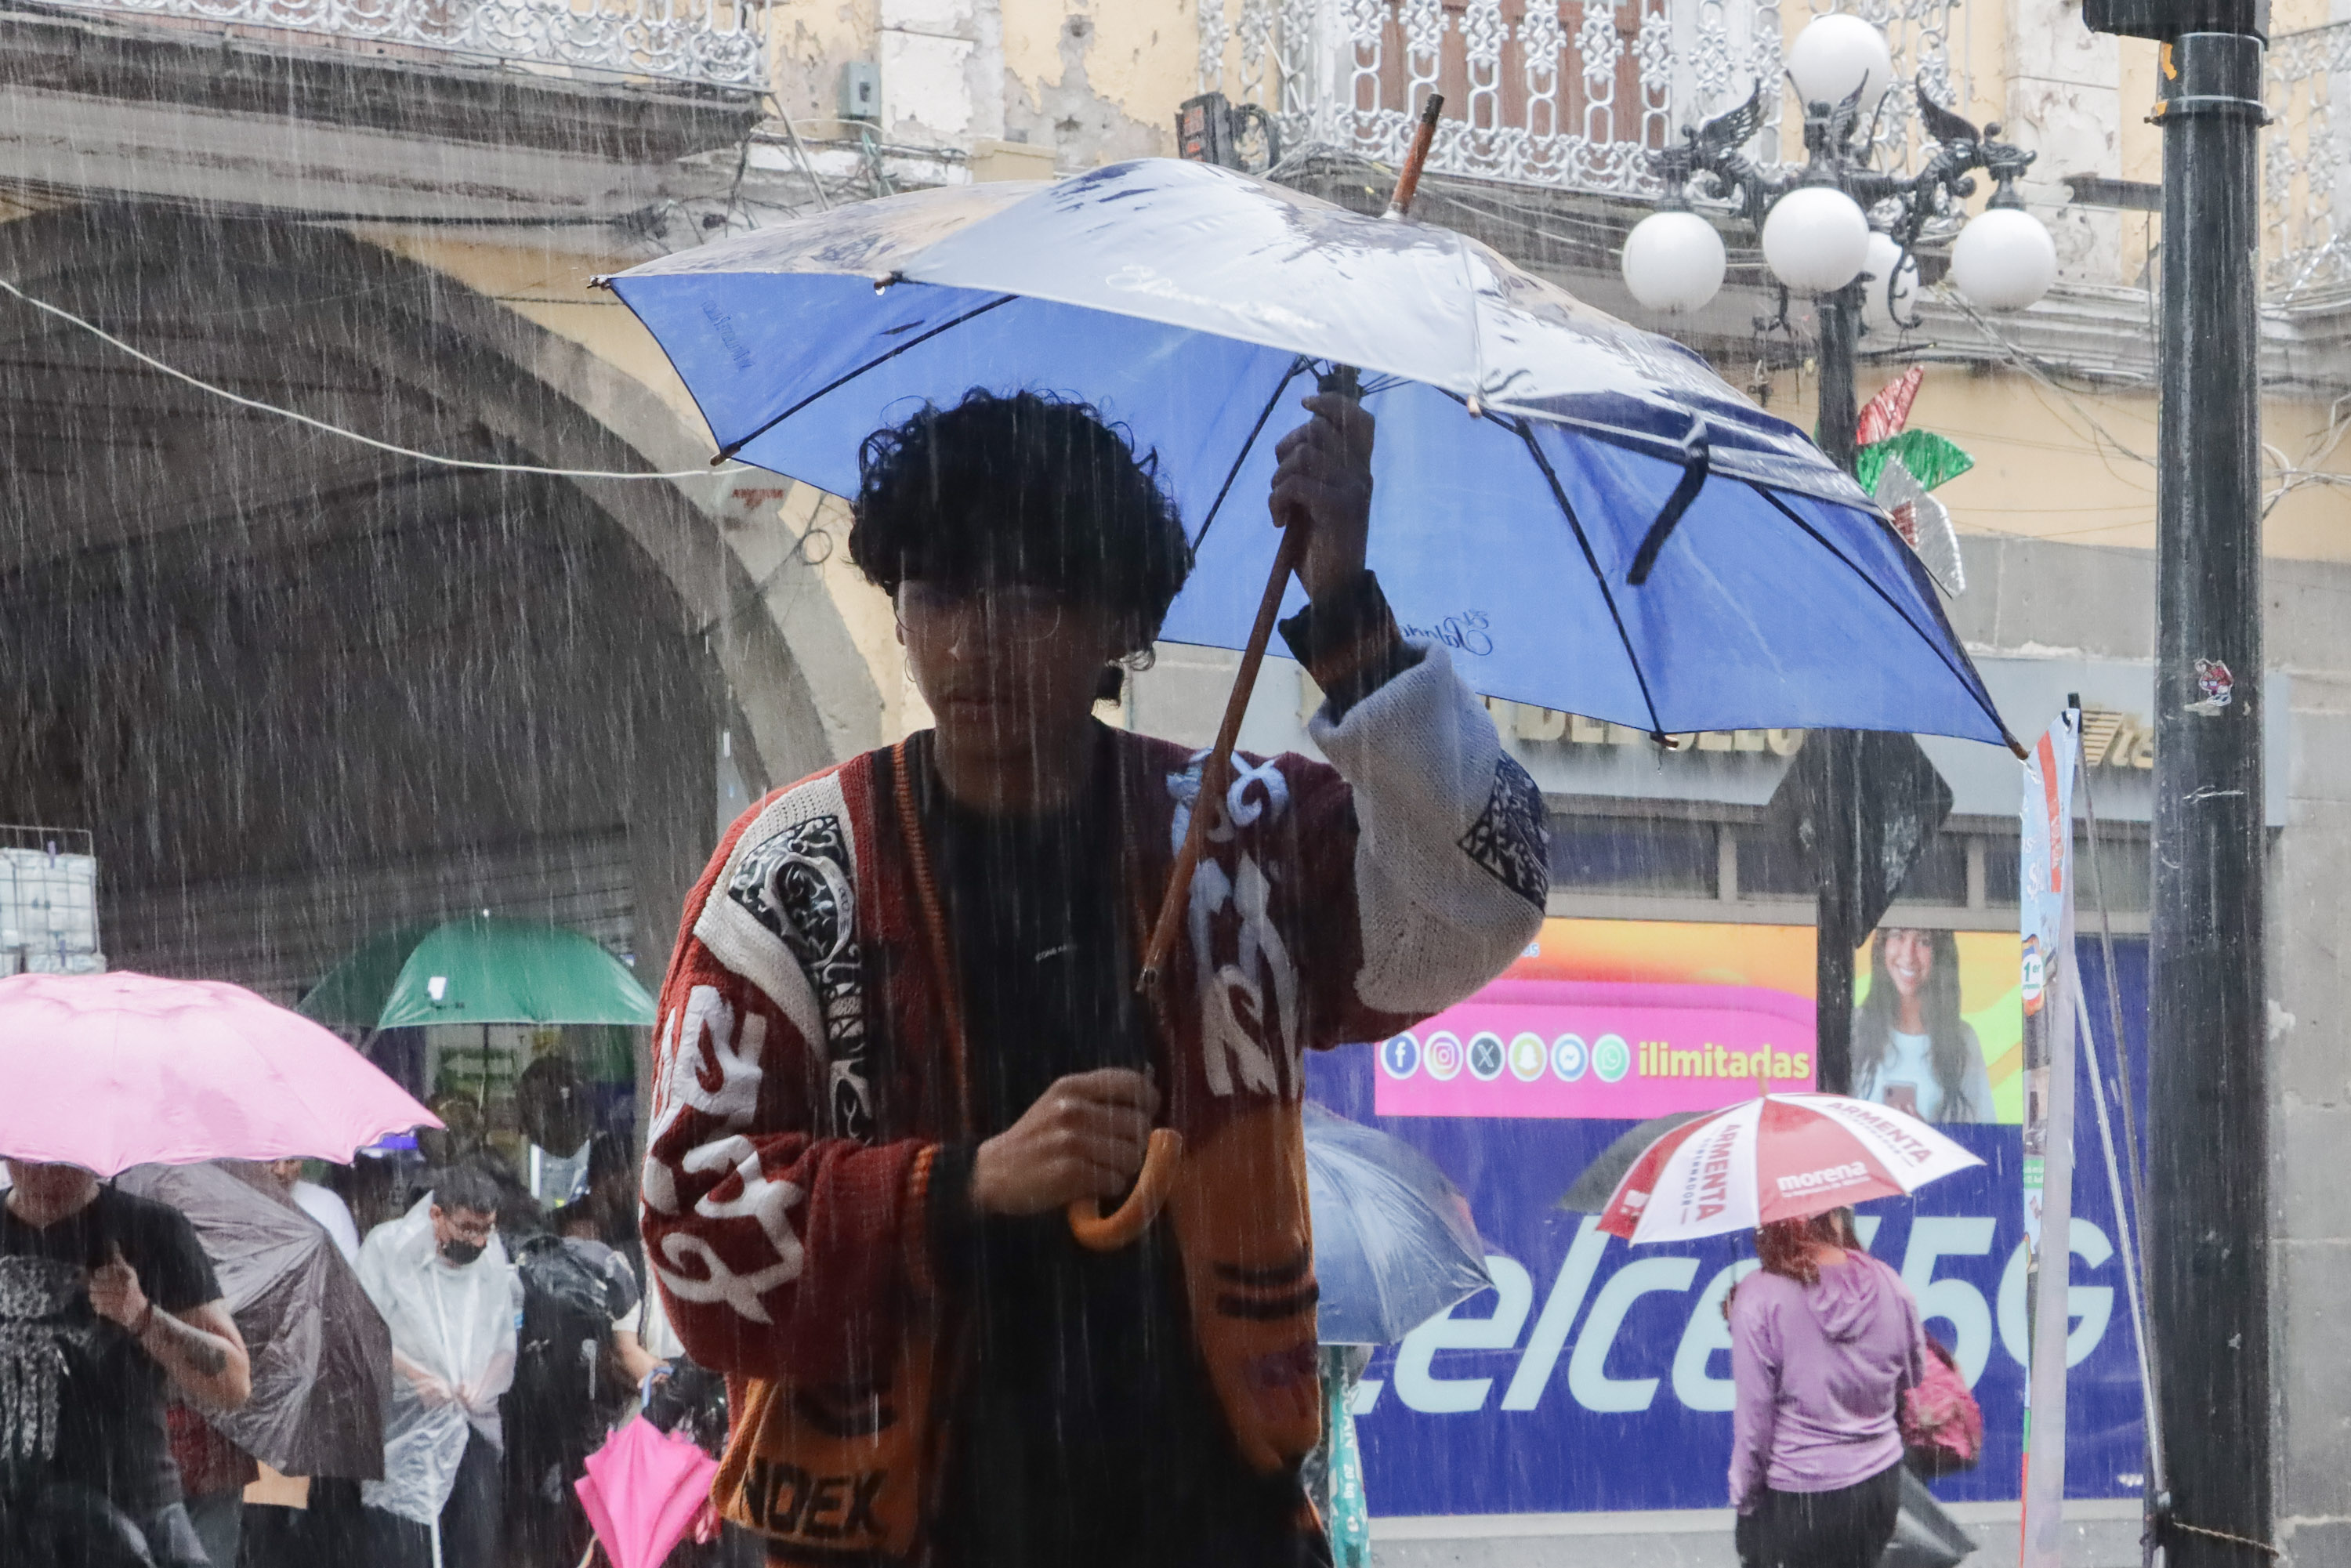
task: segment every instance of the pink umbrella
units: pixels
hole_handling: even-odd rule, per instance
[[[312,1157],[342,1162],[388,1133],[442,1124],[346,1042],[316,1024],[235,985],[115,973],[75,976],[34,974],[0,980],[0,1155],[28,1161],[68,1163],[109,1177],[139,1164]]]
[[[1871,1198],[1903,1194],[1982,1161],[1912,1115],[1882,1104],[1826,1093],[1765,1094],[1668,1130],[1645,1151],[1620,1182],[1597,1228],[1636,1244],[1687,1240],[1809,1216]]]
[[[586,1475],[575,1484],[596,1536],[614,1568],[656,1568],[684,1537],[707,1496],[718,1466],[687,1437],[664,1433],[639,1416],[615,1432],[600,1450],[586,1460]]]

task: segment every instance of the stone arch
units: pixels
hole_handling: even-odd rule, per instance
[[[641,946],[657,968],[682,896],[709,848],[716,733],[725,725],[750,788],[794,777],[880,737],[872,680],[826,602],[804,603],[782,624],[726,536],[723,478],[660,482],[552,479],[440,469],[220,403],[12,300],[0,306],[0,446],[13,475],[0,507],[0,593],[20,674],[1,690],[0,814],[102,817],[100,856],[123,871],[115,909],[135,957],[159,967],[211,968],[280,988],[298,982],[330,927],[439,899],[491,900],[504,878],[580,884],[626,874]],[[569,469],[690,470],[708,445],[642,382],[431,268],[332,226],[141,204],[63,207],[0,226],[0,274],[210,382],[423,452]],[[288,725],[329,714],[356,751],[397,730],[434,753],[414,766],[370,753],[371,779],[304,779],[298,745],[236,706],[239,677],[263,683]],[[566,818],[626,809],[626,863],[513,870],[539,809]],[[257,906],[332,874],[346,885],[305,933]],[[478,813],[486,840],[448,858],[465,833],[426,831],[442,790],[451,810]],[[439,643],[371,622],[414,620],[414,601],[458,617]],[[250,876],[225,877],[220,843],[246,832],[259,845]],[[614,706],[562,732],[556,710],[592,692]],[[381,799],[416,842],[358,818]],[[89,662],[103,654],[127,690],[98,691]],[[444,737],[475,714],[497,736]],[[407,681],[389,637],[429,667]],[[372,727],[328,691],[381,709]],[[339,819],[288,826],[310,806]],[[448,863],[402,868],[410,850]],[[190,693],[214,710],[189,719]]]

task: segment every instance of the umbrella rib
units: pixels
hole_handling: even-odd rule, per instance
[[[1663,744],[1666,735],[1637,653],[1626,631],[1622,616],[1590,541],[1553,468],[1541,448],[1529,422],[1521,418],[1514,421],[1516,431],[1546,481],[1556,502],[1570,525],[1610,614],[1649,714],[1652,737]]]
[[[1191,549],[1196,553],[1262,431],[1289,385],[1309,363],[1305,356],[1296,356],[1267,401],[1234,461],[1191,544]]]
[[[732,459],[746,446],[798,413],[858,377],[942,334],[1019,298],[1008,292],[893,347],[887,352],[856,367],[787,409],[741,438],[720,448],[717,460]]]
[[[1871,589],[1925,643],[1993,722],[2009,747],[2022,756],[2024,750],[2011,737],[2000,715],[1966,673],[1956,666],[1946,650],[1918,626],[1907,611],[1866,571],[1799,515],[1768,486],[1750,484],[1769,503]],[[1941,619],[1941,609],[1930,585],[1920,583],[1928,601]],[[1905,543],[1904,549],[1915,571],[1924,574],[1924,569]],[[1946,619],[1943,623],[1947,635],[1951,631]]]

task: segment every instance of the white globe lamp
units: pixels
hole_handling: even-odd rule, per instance
[[[1782,197],[1771,209],[1761,230],[1761,246],[1770,270],[1792,291],[1801,295],[1826,294],[1841,289],[1861,272],[1867,259],[1871,232],[1862,208],[1842,192],[1826,186],[1802,186]]]
[[[1642,220],[1628,235],[1622,254],[1622,272],[1628,289],[1645,308],[1665,314],[1684,314],[1700,309],[1718,294],[1725,275],[1728,256],[1716,228],[1692,211],[1659,211]]]
[[[2004,204],[1997,195],[1992,204],[1965,225],[1953,246],[1949,274],[1951,281],[1972,304],[1992,311],[2021,310],[2041,300],[2056,280],[2057,259],[2053,237],[2043,224],[2011,199]]]
[[[1915,319],[1914,304],[1919,278],[1916,257],[1906,255],[1893,239],[1881,232],[1870,233],[1864,269],[1865,286],[1863,303],[1863,322],[1871,331],[1893,335],[1903,329],[1904,323]],[[1889,279],[1891,284],[1892,307],[1889,310]]]
[[[1799,35],[1789,54],[1785,67],[1804,104],[1823,103],[1837,107],[1859,87],[1862,90],[1859,110],[1865,122],[1894,79],[1889,46],[1880,30],[1857,16],[1833,14],[1815,17]]]

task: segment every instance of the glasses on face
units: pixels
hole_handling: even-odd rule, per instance
[[[486,1246],[496,1229],[495,1218],[471,1219],[462,1217],[449,1219],[449,1227],[454,1236],[459,1239]]]
[[[900,585],[895,601],[899,622],[912,637],[945,637],[956,642],[970,636],[995,644],[1033,644],[1051,637],[1060,628],[1067,606],[1056,591],[1024,583],[956,586],[910,579]]]

